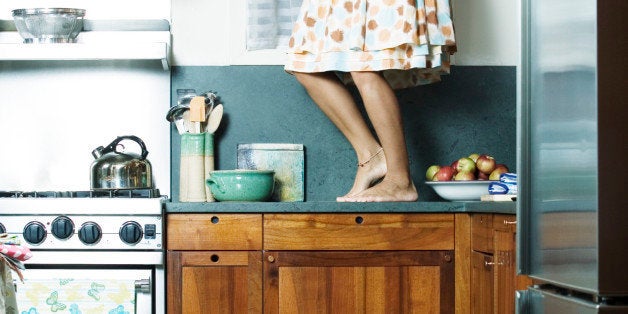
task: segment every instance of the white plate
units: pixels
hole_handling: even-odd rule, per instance
[[[488,194],[488,187],[491,182],[497,182],[499,181],[481,180],[476,180],[474,181],[425,181],[427,185],[432,187],[437,194],[444,199],[451,201],[479,201],[482,195]]]

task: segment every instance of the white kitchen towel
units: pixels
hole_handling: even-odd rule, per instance
[[[135,313],[135,291],[134,280],[110,279],[97,279],[91,280],[87,279],[65,278],[35,279],[29,280],[27,275],[24,284],[18,285],[16,296],[20,310],[24,313],[70,313],[93,314],[126,314]]]

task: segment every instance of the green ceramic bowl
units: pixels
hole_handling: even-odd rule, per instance
[[[275,172],[271,170],[253,170],[238,169],[234,170],[223,170],[211,171],[206,183],[209,187],[214,197],[218,201],[239,201],[243,202],[266,201],[272,196],[274,185],[274,176]]]

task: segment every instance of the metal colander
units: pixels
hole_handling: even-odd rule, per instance
[[[17,29],[19,33],[24,39],[24,43],[69,43],[76,42],[76,38],[83,28],[83,18],[85,14],[85,9],[61,8],[33,8],[29,9],[16,9],[11,12]]]

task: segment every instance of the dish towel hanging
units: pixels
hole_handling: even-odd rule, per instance
[[[298,16],[301,4],[303,0],[247,0],[247,51],[251,51],[265,49],[286,49],[291,35],[295,20]]]
[[[21,313],[35,313],[39,314],[46,313],[117,314],[126,314],[135,313],[135,289],[134,280],[104,279],[97,279],[55,278],[31,280],[25,278],[25,283],[18,286],[16,294]]]

